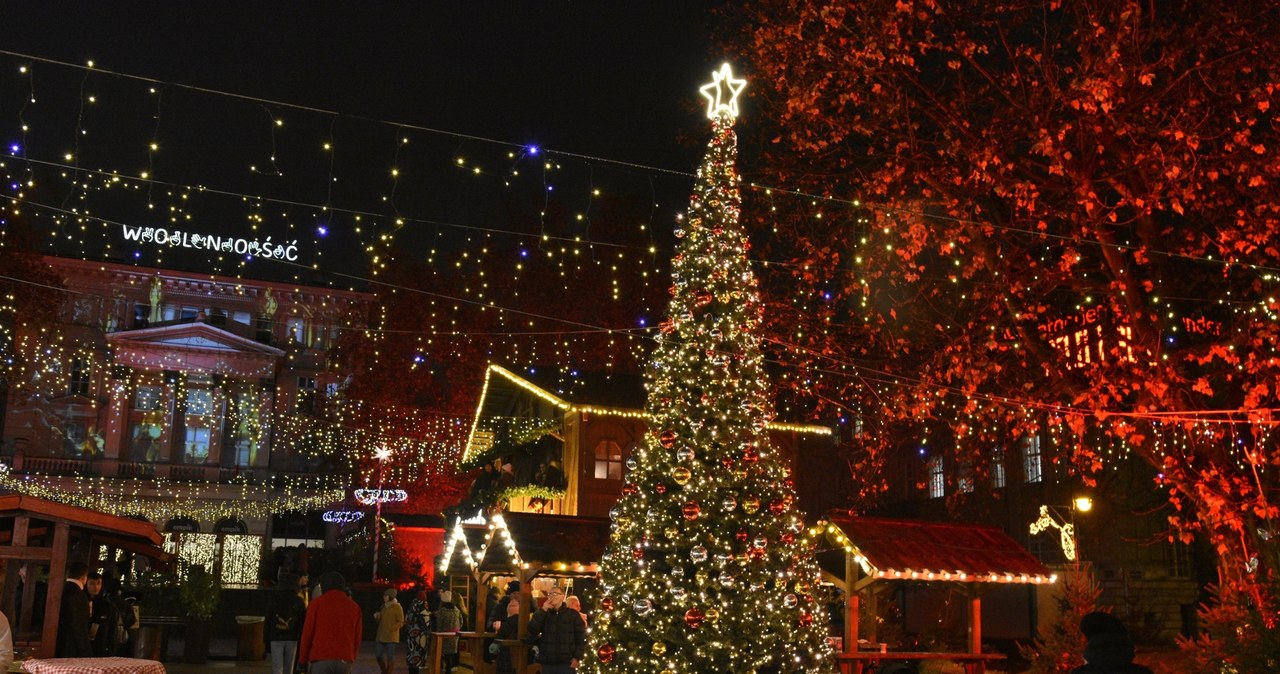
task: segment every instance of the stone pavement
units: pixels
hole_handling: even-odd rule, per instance
[[[230,674],[234,672],[243,672],[251,674],[269,674],[271,670],[269,656],[261,661],[241,662],[234,659],[236,651],[236,641],[232,639],[214,639],[210,646],[211,659],[204,665],[181,664],[181,647],[178,639],[170,643],[170,656],[164,664],[168,674]],[[364,641],[358,659],[352,670],[352,674],[378,674],[379,670],[374,654],[374,645],[372,641]],[[403,644],[398,648],[396,674],[407,674],[408,670],[404,660],[405,650]]]

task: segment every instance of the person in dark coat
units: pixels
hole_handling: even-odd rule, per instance
[[[295,668],[296,652],[306,614],[306,605],[302,596],[298,591],[298,579],[290,573],[281,576],[280,584],[276,590],[267,611],[264,632],[265,642],[270,652],[272,667],[272,674],[292,674]]]
[[[86,590],[90,597],[90,630],[92,651],[95,657],[110,657],[115,655],[118,649],[120,633],[123,627],[121,619],[121,606],[104,590],[104,577],[95,571],[87,575]]]
[[[87,563],[78,560],[68,566],[61,599],[55,651],[55,658],[93,657],[93,651],[89,633],[90,606],[89,596],[85,589],[88,573]]]
[[[503,640],[514,640],[518,638],[520,599],[518,592],[513,596],[508,595],[509,599],[506,604],[505,615],[497,623],[495,643],[490,649],[495,655],[496,669],[497,674],[516,674],[509,647],[496,642]]]
[[[528,636],[539,648],[538,662],[542,664],[542,674],[572,674],[577,669],[585,651],[586,633],[584,622],[578,612],[564,605],[565,595],[563,589],[554,586],[548,592],[543,608],[532,617],[528,626]]]
[[[1133,663],[1134,648],[1123,623],[1112,615],[1104,612],[1092,612],[1081,618],[1080,629],[1087,641],[1083,655],[1086,664],[1072,670],[1072,674],[1153,674],[1149,668]]]

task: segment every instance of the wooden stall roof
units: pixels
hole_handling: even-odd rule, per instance
[[[610,521],[604,518],[559,516],[529,513],[500,513],[491,516],[486,525],[456,525],[448,534],[444,572],[450,575],[470,574],[474,569],[483,572],[509,572],[519,568],[533,570],[543,575],[580,576],[594,575],[609,539]]]
[[[523,562],[540,568],[544,574],[559,575],[574,575],[595,574],[610,537],[610,521],[606,518],[549,515],[530,513],[505,513],[504,520]]]
[[[1056,578],[1048,568],[999,528],[972,524],[946,523],[831,514],[826,521],[835,528],[829,531],[850,551],[867,576],[876,579],[966,582],[1033,583],[1052,583]]]
[[[159,548],[164,538],[151,523],[117,516],[75,506],[50,501],[27,495],[11,494],[0,496],[0,520],[24,514],[37,519],[47,519],[53,521],[64,521],[76,528],[91,531],[94,539],[109,544],[143,554],[166,562],[171,556]]]

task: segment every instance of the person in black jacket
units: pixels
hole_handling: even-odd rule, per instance
[[[572,674],[578,667],[584,653],[586,642],[584,622],[578,612],[564,605],[565,594],[562,588],[552,587],[548,592],[543,608],[532,617],[528,626],[529,638],[539,646],[538,662],[542,664],[542,674]]]
[[[514,640],[518,638],[520,597],[518,593],[508,599],[506,606],[506,613],[497,623],[495,642],[502,640]],[[496,674],[516,674],[510,651],[510,647],[496,643],[489,649],[496,654]]]
[[[94,657],[89,634],[90,600],[85,588],[88,572],[87,564],[82,561],[75,561],[68,566],[60,603],[55,651],[55,656],[59,658]]]
[[[1087,640],[1083,656],[1087,664],[1072,670],[1072,674],[1153,674],[1149,668],[1133,663],[1134,653],[1133,644],[1123,623],[1112,615],[1104,612],[1092,612],[1081,618],[1080,629]]]
[[[291,674],[294,670],[296,653],[306,615],[306,605],[298,590],[298,579],[291,575],[281,575],[280,582],[267,611],[264,633],[271,654],[272,674]]]

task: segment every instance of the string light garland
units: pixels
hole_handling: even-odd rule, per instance
[[[772,412],[758,333],[764,311],[746,255],[748,243],[739,221],[741,199],[736,171],[736,138],[732,129],[741,84],[725,65],[703,91],[709,100],[713,133],[690,200],[690,218],[675,234],[682,240],[673,262],[673,292],[660,340],[646,372],[648,431],[628,462],[622,497],[609,515],[613,521],[610,542],[601,562],[601,598],[584,666],[587,673],[691,674],[714,671],[832,671],[824,610],[813,594],[820,578],[801,515],[794,510],[794,487],[782,459],[769,447],[767,431]],[[728,86],[728,101],[719,86]]]

